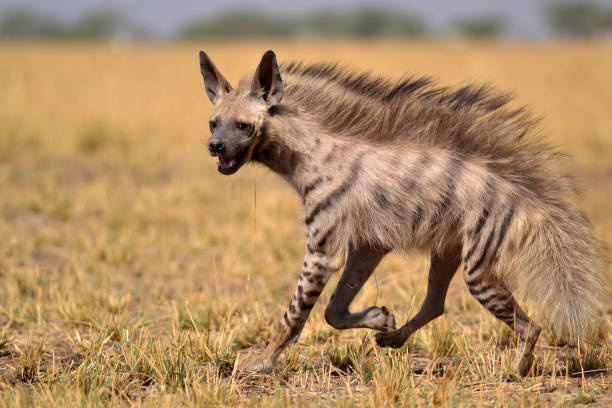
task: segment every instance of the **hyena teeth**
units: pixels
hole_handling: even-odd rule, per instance
[[[222,169],[225,169],[233,167],[236,163],[236,161],[235,157],[225,157],[219,156],[219,164]]]
[[[392,313],[377,306],[353,314],[348,310],[353,299],[385,255],[393,249],[429,249],[431,258],[427,294],[419,313],[394,332],[377,335],[378,344],[398,348],[415,331],[443,313],[448,285],[462,262],[468,291],[490,312],[517,332],[520,343],[516,367],[521,374],[528,373],[540,328],[520,307],[511,293],[516,289],[537,301],[558,335],[580,335],[594,321],[604,287],[597,274],[600,268],[599,244],[579,211],[564,200],[573,190],[566,179],[553,173],[555,153],[539,141],[526,139],[534,120],[527,114],[504,108],[510,99],[486,87],[467,86],[459,89],[437,88],[428,79],[407,79],[397,82],[349,72],[334,65],[288,64],[281,70],[272,51],[265,53],[253,77],[242,81],[236,92],[202,50],[199,61],[209,97],[215,106],[210,127],[227,146],[227,150],[210,147],[212,155],[241,150],[239,164],[236,157],[219,157],[219,170],[225,174],[234,173],[241,164],[251,161],[264,164],[287,180],[302,197],[306,230],[306,253],[297,289],[264,354],[252,367],[272,367],[285,346],[297,339],[314,305],[340,258],[344,261],[344,270],[325,312],[326,321],[336,329],[368,328],[387,332],[394,328]],[[217,123],[236,124],[222,129]],[[238,116],[248,122],[235,122]]]

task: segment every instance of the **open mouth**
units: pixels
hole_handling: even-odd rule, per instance
[[[219,156],[218,167],[218,171],[223,174],[228,175],[233,173],[237,171],[243,163],[244,154],[241,152],[234,156]]]

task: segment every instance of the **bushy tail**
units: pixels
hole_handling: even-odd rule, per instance
[[[508,257],[501,277],[520,295],[533,300],[537,308],[548,319],[542,323],[549,325],[559,336],[574,338],[588,334],[597,320],[597,311],[605,289],[601,277],[601,243],[593,236],[588,222],[579,210],[564,202],[558,202],[543,211],[526,213],[522,223],[514,226],[513,235],[518,252]]]

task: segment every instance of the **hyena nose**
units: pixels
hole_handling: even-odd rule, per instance
[[[211,153],[223,153],[225,150],[225,143],[221,141],[215,140],[210,140],[208,143],[208,148]]]

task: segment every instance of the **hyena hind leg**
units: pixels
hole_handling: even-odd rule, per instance
[[[356,248],[350,250],[344,270],[335,290],[325,311],[325,320],[336,329],[367,328],[383,331],[395,331],[395,321],[394,317],[385,306],[380,307],[374,306],[357,313],[350,313],[349,308],[351,302],[378,265],[387,251],[371,248]]]
[[[517,353],[513,365],[513,369],[517,371],[521,376],[526,376],[529,372],[533,362],[533,351],[541,330],[541,328],[534,322],[527,315],[520,307],[509,290],[493,276],[486,276],[479,279],[473,280],[466,274],[465,276],[469,291],[483,307],[490,311],[493,315],[513,329],[518,336],[519,342]]]
[[[447,289],[461,261],[460,254],[460,248],[455,248],[451,250],[447,250],[444,254],[432,254],[428,279],[428,286],[426,296],[420,310],[413,318],[409,320],[399,329],[391,333],[380,333],[376,334],[376,340],[378,345],[382,347],[389,347],[398,348],[402,346],[408,338],[411,335],[417,330],[436,318],[443,314]]]

